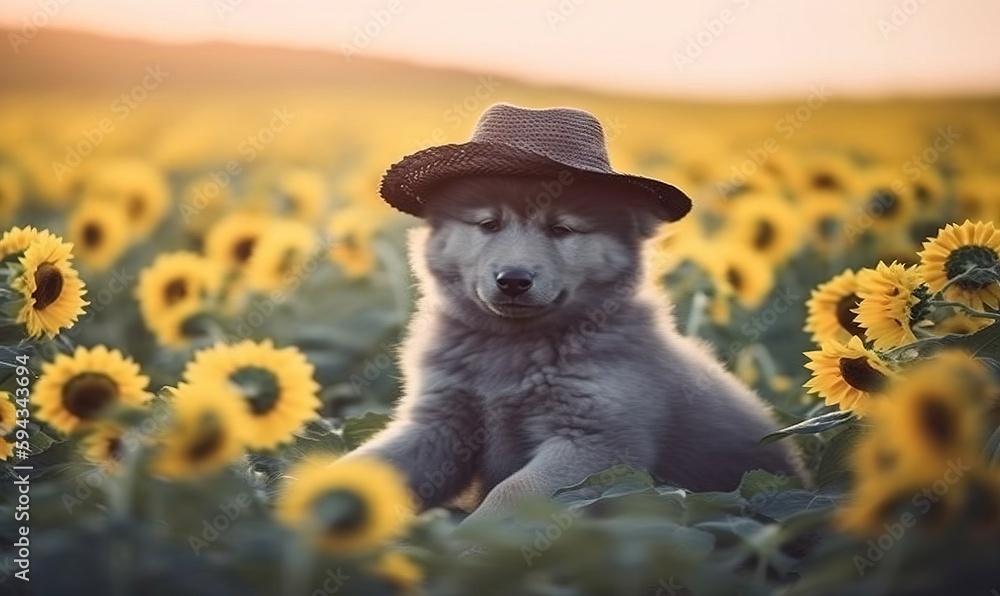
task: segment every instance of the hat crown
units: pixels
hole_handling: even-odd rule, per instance
[[[481,143],[500,144],[541,155],[558,162],[581,169],[599,172],[612,172],[603,129],[597,118],[583,110],[562,107],[539,109],[525,108],[506,103],[498,103],[487,109],[481,116],[475,127],[471,141]]]

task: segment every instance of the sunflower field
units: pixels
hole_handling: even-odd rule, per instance
[[[995,99],[859,102],[812,96],[801,104],[706,105],[591,94],[439,72],[419,87],[386,75],[378,85],[308,85],[248,92],[227,82],[194,84],[173,73],[138,98],[119,83],[97,80],[86,87],[0,91],[0,477],[0,591],[8,593],[280,595],[345,594],[853,594],[1000,594],[1000,194],[1000,102]],[[813,482],[751,470],[733,492],[693,493],[622,465],[561,491],[551,501],[526,501],[513,521],[464,525],[462,506],[418,513],[398,471],[379,461],[337,460],[387,423],[399,391],[395,348],[413,309],[414,287],[406,259],[405,230],[420,223],[383,206],[376,189],[383,169],[419,147],[466,140],[479,113],[496,100],[531,106],[570,105],[591,111],[603,121],[616,169],[673,182],[695,199],[693,215],[664,229],[648,248],[648,267],[672,297],[679,330],[708,339],[723,362],[772,405],[783,429],[760,441],[791,441],[799,447]]]

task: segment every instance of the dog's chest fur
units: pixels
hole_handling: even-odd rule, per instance
[[[511,337],[471,331],[467,327],[443,323],[433,345],[428,345],[423,360],[428,383],[446,380],[465,389],[466,401],[453,406],[474,410],[487,437],[480,449],[481,467],[489,476],[483,479],[488,489],[522,467],[532,456],[535,449],[544,441],[555,436],[571,436],[600,432],[612,403],[599,388],[594,376],[601,368],[590,365],[559,338],[547,337],[541,334],[521,336],[512,342]]]

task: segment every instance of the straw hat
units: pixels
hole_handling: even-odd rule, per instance
[[[603,129],[596,117],[586,111],[570,108],[529,109],[499,102],[489,108],[480,116],[470,141],[459,144],[449,144],[427,148],[407,156],[387,170],[380,185],[380,193],[383,199],[398,210],[420,217],[429,198],[427,191],[433,185],[451,178],[490,175],[558,176],[568,170],[575,178],[601,180],[620,184],[623,195],[645,195],[658,201],[661,206],[660,215],[665,221],[677,221],[691,210],[691,201],[681,190],[669,184],[653,179],[617,172],[612,169],[609,161]]]

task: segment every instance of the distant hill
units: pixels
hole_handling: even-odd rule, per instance
[[[80,32],[43,28],[15,53],[11,48],[8,36],[19,31],[0,28],[2,43],[0,51],[0,91],[51,88],[105,88],[109,85],[131,85],[147,67],[158,65],[170,74],[172,87],[199,86],[249,87],[271,86],[322,87],[436,85],[468,80],[472,73],[420,66],[367,56],[363,52],[348,59],[340,52],[245,45],[222,42],[170,45],[132,39],[113,38]]]

